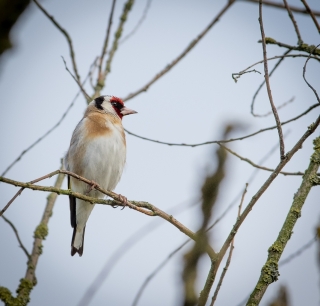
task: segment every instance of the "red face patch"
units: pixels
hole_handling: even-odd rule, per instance
[[[121,120],[123,116],[121,113],[121,110],[124,106],[124,101],[123,103],[122,99],[118,98],[119,97],[112,96],[110,100],[110,102],[116,112],[120,118]]]

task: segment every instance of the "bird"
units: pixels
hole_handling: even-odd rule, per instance
[[[114,190],[121,177],[126,160],[126,140],[122,120],[123,116],[137,113],[137,112],[124,106],[124,102],[116,96],[105,95],[96,98],[90,102],[81,120],[77,125],[72,135],[69,148],[65,156],[64,161],[65,169],[89,180],[93,181],[93,187],[73,177],[68,176],[68,189],[78,193],[98,198],[102,198],[106,196],[94,188],[94,184],[99,184],[100,187],[107,190]],[[70,213],[70,219],[73,232],[71,243],[71,257],[78,253],[79,257],[83,254],[85,230],[87,221],[95,205],[69,195]]]

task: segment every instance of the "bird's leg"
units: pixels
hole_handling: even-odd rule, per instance
[[[118,196],[119,197],[119,201],[123,203],[124,205],[122,209],[122,210],[128,205],[128,201],[126,197],[121,195],[120,193]]]

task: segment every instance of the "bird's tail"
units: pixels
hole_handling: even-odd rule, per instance
[[[77,228],[77,226],[75,226],[73,232],[71,246],[71,255],[73,256],[77,253],[80,255],[78,256],[82,256],[83,252],[84,243],[85,227],[83,228]]]

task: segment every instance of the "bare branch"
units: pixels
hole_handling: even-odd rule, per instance
[[[320,166],[320,137],[317,137],[314,141],[314,152],[311,157],[309,166],[304,176],[301,184],[296,194],[295,192],[293,203],[290,208],[286,219],[276,240],[268,250],[268,257],[266,262],[261,271],[261,274],[256,286],[251,295],[247,304],[253,306],[259,304],[265,292],[269,285],[277,280],[279,275],[278,268],[278,263],[285,247],[292,234],[294,226],[301,215],[301,210],[310,191],[313,185],[312,180]]]
[[[263,0],[263,5],[269,6],[281,9],[286,9],[286,8],[283,4],[271,1],[265,0]],[[309,12],[305,9],[293,6],[290,6],[290,10],[297,13],[305,14],[309,14]],[[252,2],[258,4],[259,2],[259,0],[244,0],[242,1]],[[320,11],[313,11],[313,14],[320,17]]]
[[[119,41],[119,45],[123,43],[128,39],[133,36],[142,24],[145,19],[146,19],[148,11],[150,7],[152,0],[147,0],[146,5],[141,17],[136,25],[131,32],[127,34],[124,38]]]
[[[212,300],[210,306],[213,306],[215,302],[222,284],[224,278],[229,266],[231,262],[231,259],[234,247],[234,239],[233,239],[230,246],[229,254],[227,259],[226,264],[221,275],[216,289],[212,298]],[[242,195],[240,204],[239,205],[237,217],[238,219],[240,216],[242,207],[245,195],[247,192],[248,183],[246,183],[246,185]]]
[[[106,33],[106,37],[104,41],[104,45],[103,46],[101,55],[99,59],[98,70],[98,83],[99,81],[100,76],[102,73],[102,66],[104,58],[108,45],[109,37],[112,24],[113,15],[115,7],[116,0],[113,0],[111,10],[110,12],[108,25]]]
[[[310,15],[319,33],[320,33],[320,26],[318,22],[317,21],[316,16],[315,18],[316,13],[311,10],[309,6],[305,0],[301,0],[301,1],[304,5],[306,9],[306,10]]]
[[[207,33],[212,27],[213,25],[219,21],[219,20],[223,15],[231,6],[235,1],[236,0],[229,0],[227,3],[217,15],[203,31],[192,41],[182,53],[163,69],[158,73],[146,84],[143,87],[136,91],[123,98],[123,101],[127,101],[131,99],[141,93],[147,91],[149,87],[169,71],[182,59],[190,52],[193,48]]]
[[[26,255],[28,259],[30,258],[30,254],[29,253],[23,244],[20,238],[18,231],[12,222],[3,215],[2,214],[2,219],[3,217],[4,221],[8,223],[14,232],[18,241],[19,245],[23,251]]]
[[[265,36],[262,17],[262,0],[260,0],[259,5],[259,21],[262,40],[263,53],[264,63],[264,67],[265,75],[264,75],[266,83],[268,95],[270,103],[274,116],[276,123],[279,136],[280,150],[280,158],[283,159],[285,158],[285,147],[283,137],[282,129],[279,117],[277,111],[277,110],[274,104],[269,81],[268,65],[267,60],[267,54],[266,47]]]
[[[80,83],[80,75],[79,75],[77,67],[75,58],[75,54],[71,37],[70,36],[66,30],[60,26],[58,22],[55,20],[53,16],[51,16],[37,0],[33,0],[34,2],[43,13],[47,16],[60,32],[64,35],[67,40],[69,47],[71,60],[72,60],[73,69],[76,76],[77,81]]]
[[[115,33],[114,40],[111,49],[109,53],[109,56],[106,62],[106,66],[103,75],[102,73],[99,75],[97,84],[95,88],[95,92],[93,98],[100,96],[101,91],[105,86],[105,82],[108,74],[111,70],[111,64],[116,51],[118,47],[118,42],[121,37],[124,25],[127,19],[129,13],[134,3],[134,0],[128,0],[124,5],[122,14],[120,18],[120,22],[117,29]]]
[[[171,146],[193,147],[195,147],[212,144],[225,143],[241,140],[249,138],[263,132],[275,129],[277,125],[266,128],[260,130],[242,137],[227,139],[229,140],[216,140],[199,143],[194,144],[180,143],[173,143],[156,140],[142,136],[136,134],[129,131],[125,129],[125,130],[129,135],[148,141],[160,144]],[[281,123],[282,126],[298,119],[302,117],[308,113],[315,108],[320,106],[319,103],[316,103],[308,108],[308,109],[299,115]]]
[[[288,6],[287,0],[283,0],[285,6],[287,10],[289,16],[293,24],[295,31],[297,35],[298,41],[298,45],[302,45],[303,41],[302,40],[298,26],[296,20],[295,20],[289,5]]]

